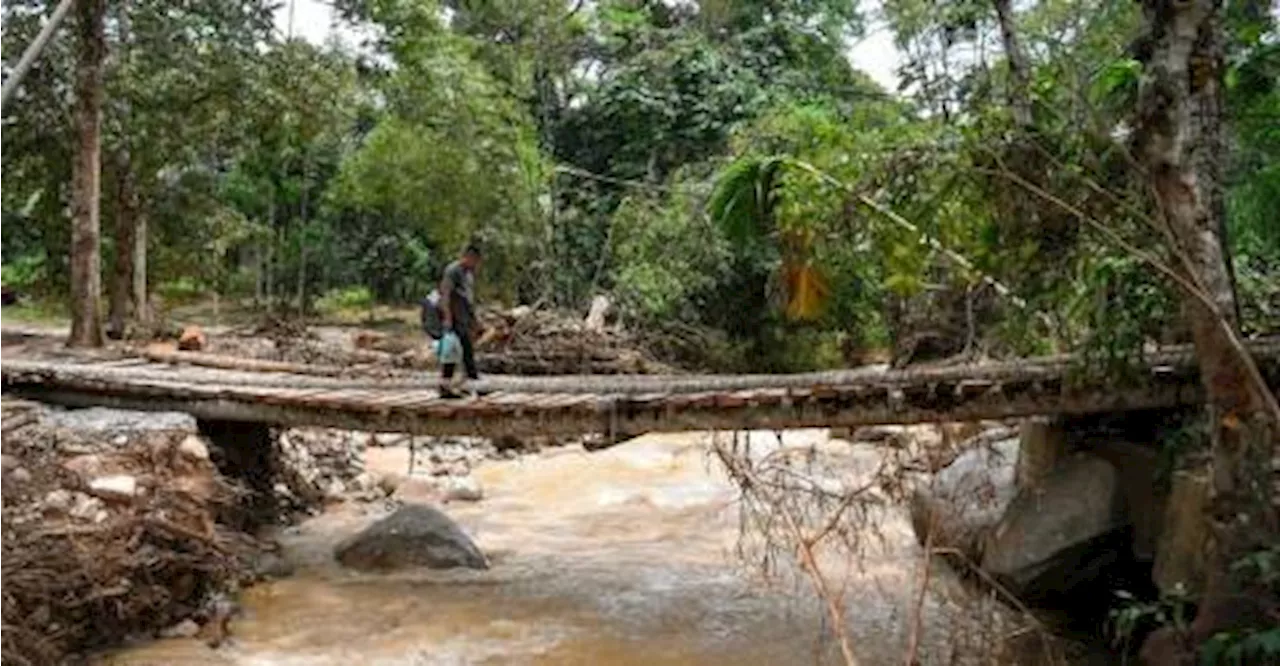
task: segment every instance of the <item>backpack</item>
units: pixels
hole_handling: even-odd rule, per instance
[[[433,339],[438,340],[442,338],[444,334],[443,325],[439,305],[440,295],[437,288],[420,302],[421,308],[421,325],[424,333]]]

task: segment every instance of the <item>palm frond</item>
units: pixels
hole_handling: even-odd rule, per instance
[[[774,232],[774,211],[782,168],[785,164],[785,159],[777,157],[749,157],[738,160],[725,169],[718,182],[708,205],[709,215],[733,243],[742,245],[760,242]]]

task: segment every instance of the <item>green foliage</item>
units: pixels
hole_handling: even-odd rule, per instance
[[[273,35],[270,2],[171,3],[141,0],[116,7],[106,94],[103,228],[108,236],[122,208],[121,185],[132,181],[151,232],[150,280],[259,297],[261,303],[331,306],[336,295],[359,287],[381,301],[413,301],[429,290],[462,243],[476,237],[487,245],[480,285],[485,298],[579,307],[601,288],[616,292],[629,319],[654,328],[675,322],[717,331],[734,350],[771,368],[835,365],[832,339],[850,348],[885,345],[902,329],[902,312],[939,294],[981,293],[980,325],[1008,353],[1086,349],[1084,370],[1121,378],[1147,343],[1166,341],[1178,313],[1166,282],[1079,219],[1083,213],[1145,251],[1167,261],[1146,220],[1150,197],[1134,174],[1126,140],[1141,71],[1136,51],[1137,6],[1108,0],[1056,0],[1017,7],[1015,22],[1030,59],[1030,89],[1017,92],[1002,53],[986,47],[999,30],[989,2],[886,1],[883,14],[906,56],[903,94],[889,95],[851,66],[844,52],[864,27],[858,4],[843,0],[668,3],[628,0],[581,3],[570,0],[340,0],[338,13],[371,28],[376,58]],[[1280,57],[1273,15],[1228,2],[1227,116],[1231,135],[1225,197],[1244,325],[1249,334],[1280,330],[1280,228],[1273,213],[1280,194]],[[59,39],[25,84],[5,125],[5,282],[55,294],[65,291],[72,129],[65,98],[75,54]],[[33,36],[48,2],[25,0],[5,5],[5,61]],[[1012,121],[1009,99],[1025,91],[1035,108],[1031,132]],[[1025,174],[1063,205],[1030,193],[1007,176]],[[996,278],[1013,295],[992,298],[983,277]]]
[[[374,305],[375,301],[372,291],[366,287],[357,286],[355,287],[337,288],[330,290],[316,299],[315,308],[320,315],[330,317],[358,311],[368,311]]]
[[[193,303],[207,294],[208,287],[192,277],[183,277],[161,283],[155,286],[155,292],[160,295],[166,305],[169,306]]]
[[[0,267],[0,280],[6,286],[22,291],[29,291],[43,286],[48,279],[47,270],[47,260],[43,254],[31,254],[18,257]]]
[[[857,198],[864,190],[879,189],[881,197],[908,190],[917,198],[932,188],[947,190],[951,182],[939,172],[936,179],[927,164],[940,128],[928,123],[912,124],[893,103],[867,102],[847,116],[832,106],[812,103],[781,105],[738,133],[734,145],[746,155],[724,171],[710,209],[737,245],[736,253],[762,256],[760,264],[779,270],[776,292],[788,316],[845,331],[857,346],[882,345],[888,338],[885,307],[891,294],[910,295],[923,290],[929,266],[937,258],[922,240],[941,238],[946,246],[964,249],[974,246],[971,212],[953,202],[931,202],[906,211],[926,222],[910,229],[861,204]]]
[[[1267,587],[1280,589],[1280,545],[1275,545],[1268,548],[1261,549],[1253,552],[1233,563],[1231,568],[1234,575],[1243,577],[1252,583]]]
[[[777,158],[745,158],[731,164],[721,172],[716,188],[708,205],[709,214],[731,241],[741,246],[746,246],[763,242],[775,232],[774,211],[777,205],[776,187],[784,161]]]
[[[1107,64],[1097,75],[1092,83],[1091,96],[1094,102],[1116,112],[1131,107],[1137,97],[1138,85],[1141,73],[1141,63],[1131,58],[1122,58]]]
[[[664,194],[638,192],[624,199],[613,216],[612,250],[615,262],[614,289],[623,307],[633,318],[650,324],[666,320],[701,322],[716,306],[717,289],[730,281],[731,250],[723,236],[702,211],[700,199],[681,186],[686,184],[679,180],[672,180],[677,189]]]
[[[1161,340],[1164,329],[1179,316],[1177,303],[1167,284],[1152,274],[1148,267],[1136,258],[1102,254],[1096,261],[1086,263],[1068,311],[1070,318],[1080,323],[1085,331],[1078,371],[1088,374],[1111,377],[1118,381],[1140,378],[1141,351],[1146,343]]]
[[[1233,666],[1249,664],[1274,663],[1280,660],[1280,627],[1274,626],[1275,601],[1280,599],[1280,545],[1270,545],[1251,552],[1232,563],[1229,572],[1238,589],[1255,601],[1263,599],[1263,616],[1252,626],[1242,626],[1230,631],[1220,632],[1203,643],[1199,649],[1199,662],[1204,666]]]
[[[386,82],[390,111],[344,161],[326,200],[327,214],[334,220],[361,230],[353,238],[357,255],[365,257],[365,273],[380,298],[414,299],[422,296],[422,289],[469,238],[483,238],[490,261],[484,284],[510,300],[534,276],[527,268],[537,255],[545,167],[537,148],[536,133],[526,113],[470,54],[471,46],[464,38],[437,36],[412,50],[413,58]],[[395,273],[405,277],[399,281],[388,279]]]
[[[587,90],[582,105],[564,110],[555,132],[556,157],[588,171],[617,178],[662,181],[679,166],[708,159],[723,150],[734,125],[751,116],[765,101],[764,83],[735,54],[718,47],[697,31],[682,27],[665,29],[646,24],[634,29],[630,20],[614,24],[618,14],[605,13],[602,29],[613,35],[607,43],[616,46],[616,60],[599,83]],[[631,43],[653,40],[662,47],[632,52]]]
[[[1144,630],[1160,627],[1170,627],[1183,636],[1188,632],[1193,614],[1193,609],[1190,599],[1182,587],[1178,586],[1173,592],[1153,601],[1142,601],[1125,590],[1115,592],[1119,602],[1108,614],[1107,630],[1114,648],[1126,653],[1136,647],[1132,642]]]
[[[1227,192],[1228,225],[1235,252],[1235,264],[1244,327],[1251,332],[1280,331],[1280,223],[1275,214],[1276,203],[1280,198],[1280,98],[1280,43],[1276,43],[1274,18],[1235,15],[1241,8],[1232,5],[1232,21],[1237,27],[1237,52],[1227,76],[1227,97],[1239,148],[1233,152],[1230,168],[1233,186]]]
[[[1203,666],[1245,666],[1253,664],[1275,663],[1280,660],[1280,627],[1262,630],[1250,630],[1239,632],[1222,632],[1209,639],[1200,649],[1199,663]]]

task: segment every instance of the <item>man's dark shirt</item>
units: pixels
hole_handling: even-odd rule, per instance
[[[470,328],[474,312],[473,300],[475,279],[473,271],[465,267],[460,260],[455,260],[445,268],[441,286],[442,294],[446,288],[450,290],[450,311],[452,318],[452,323],[455,329],[466,330]]]

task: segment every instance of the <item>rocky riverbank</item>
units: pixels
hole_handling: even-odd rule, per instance
[[[1132,414],[1117,424],[1100,419],[1071,421],[1042,419],[1024,421],[1019,430],[981,444],[967,443],[958,457],[916,486],[911,503],[912,524],[918,540],[944,553],[956,570],[1014,603],[1025,605],[1054,629],[1098,643],[1122,645],[1135,659],[1137,647],[1154,624],[1116,624],[1115,619],[1138,605],[1173,598],[1197,579],[1199,544],[1205,537],[1196,499],[1180,498],[1169,489],[1169,460],[1162,460],[1160,433],[1185,415],[1161,412]],[[1175,471],[1173,488],[1181,488]]]

